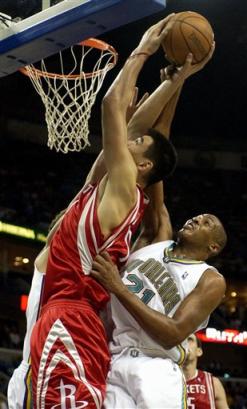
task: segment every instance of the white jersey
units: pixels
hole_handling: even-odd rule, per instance
[[[24,409],[32,407],[31,398],[30,368],[29,357],[30,359],[30,339],[33,327],[36,322],[39,315],[42,291],[43,283],[45,274],[38,271],[35,265],[31,288],[29,295],[26,313],[27,326],[23,349],[23,359],[20,365],[14,372],[9,382],[8,389],[8,405],[9,409]]]
[[[23,360],[28,362],[30,355],[30,341],[32,330],[36,322],[39,315],[40,309],[42,291],[45,274],[38,271],[37,267],[35,266],[30,292],[28,298],[28,302],[26,312],[26,316],[27,326],[23,349]]]
[[[168,254],[176,242],[170,241],[164,241],[143,248],[133,253],[130,257],[125,271],[122,278],[123,281],[130,291],[134,293],[146,304],[151,308],[167,316],[172,317],[186,296],[195,288],[203,273],[209,268],[213,268],[204,262],[182,259],[170,258]],[[111,298],[111,307],[112,317],[115,328],[113,331],[113,340],[110,344],[110,349],[112,354],[118,354],[125,349],[132,347],[145,351],[149,351],[150,355],[168,357],[179,363],[183,357],[179,346],[166,351],[140,327],[138,323],[119,301],[114,295]],[[208,319],[197,328],[197,330],[205,327],[208,321]],[[186,340],[183,346],[186,347]]]

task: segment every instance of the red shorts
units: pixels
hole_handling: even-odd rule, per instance
[[[48,303],[42,310],[41,316],[37,322],[32,332],[31,343],[32,383],[34,408],[39,409],[85,408],[90,409],[101,409],[105,395],[106,379],[110,360],[104,327],[98,315],[87,302],[59,301],[61,302]]]

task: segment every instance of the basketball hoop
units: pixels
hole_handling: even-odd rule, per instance
[[[64,61],[64,56],[60,50],[58,55],[59,61],[58,60],[60,73],[54,73],[47,69],[47,61],[41,60],[39,68],[29,65],[19,70],[30,78],[36,90],[41,97],[45,107],[45,117],[48,128],[48,145],[50,149],[55,148],[57,152],[67,153],[70,151],[80,151],[90,144],[88,138],[89,132],[88,123],[96,96],[101,87],[107,72],[113,68],[116,64],[118,55],[114,48],[108,44],[97,39],[91,38],[73,46],[65,52],[70,52],[69,56],[72,62],[71,66],[67,68],[68,60]],[[79,56],[75,48],[80,49]]]

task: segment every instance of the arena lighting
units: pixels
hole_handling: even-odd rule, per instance
[[[42,242],[46,242],[46,237],[43,233],[37,232],[33,229],[28,228],[20,226],[14,225],[0,221],[0,233],[5,233],[11,235],[17,236],[23,238]]]
[[[28,300],[28,296],[26,295],[21,295],[20,300],[20,310],[24,312],[26,311],[27,307]]]
[[[238,294],[234,291],[232,292],[231,293],[231,297],[236,297],[237,295]]]
[[[222,331],[218,330],[214,328],[207,328],[205,332],[198,332],[197,335],[200,340],[204,342],[221,343],[229,344],[246,345],[247,347],[247,331],[243,331],[241,332],[237,330],[233,329],[226,329]]]

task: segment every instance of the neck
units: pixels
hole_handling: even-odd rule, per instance
[[[191,379],[195,377],[197,369],[197,364],[196,360],[192,362],[185,363],[183,367],[183,371],[186,379],[186,381]]]
[[[183,243],[180,241],[178,241],[176,245],[172,251],[172,256],[174,257],[191,259],[192,260],[201,261],[206,260],[207,257],[206,257],[204,252],[198,249],[193,245],[189,246],[191,245]]]

